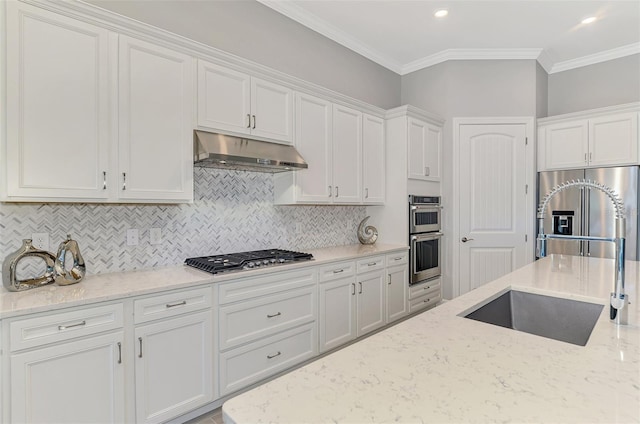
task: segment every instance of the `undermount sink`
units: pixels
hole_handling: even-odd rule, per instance
[[[475,320],[532,334],[578,345],[585,346],[603,308],[603,305],[530,293],[513,290],[509,290],[495,299],[463,316]]]

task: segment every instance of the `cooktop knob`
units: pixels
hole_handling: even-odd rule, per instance
[[[267,259],[263,260],[263,264],[265,265],[269,265],[270,261],[269,263],[269,260],[265,260]]]
[[[249,268],[252,268],[256,265],[252,262],[249,262],[245,265]]]
[[[275,258],[272,258],[268,261],[272,264],[275,264],[277,262]]]
[[[278,261],[280,263],[284,263],[287,261],[283,258],[279,258]]]

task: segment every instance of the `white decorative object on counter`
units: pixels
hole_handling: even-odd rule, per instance
[[[59,285],[68,285],[80,282],[86,274],[86,267],[77,242],[71,239],[71,237],[68,233],[67,239],[60,244],[55,259],[55,282]],[[73,261],[72,266],[68,271],[66,268],[66,259],[67,253],[71,254]]]
[[[359,224],[357,233],[358,239],[361,244],[374,244],[378,238],[378,234],[377,229],[373,226],[365,226],[367,221],[371,216],[367,216]]]

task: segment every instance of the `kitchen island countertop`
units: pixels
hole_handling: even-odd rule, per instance
[[[259,276],[276,272],[283,272],[345,260],[352,260],[368,256],[388,253],[401,250],[407,250],[408,246],[378,243],[373,245],[356,244],[321,248],[306,251],[314,255],[314,260],[289,263],[281,265],[238,272],[232,272],[214,275],[183,265],[141,270],[112,273],[89,275],[77,284],[62,286],[52,284],[20,292],[11,292],[0,286],[0,319],[70,307],[123,299],[135,296],[151,294],[163,291],[197,286]]]
[[[536,262],[441,305],[236,397],[223,404],[225,423],[317,423],[448,422],[625,423],[640,422],[640,318],[637,293],[640,277],[640,262],[626,261],[627,292],[631,298],[630,325],[617,326],[610,322],[608,300],[613,284],[614,260],[571,256],[553,255]],[[582,347],[464,318],[459,316],[510,288],[524,291],[598,303],[605,305],[586,346]]]

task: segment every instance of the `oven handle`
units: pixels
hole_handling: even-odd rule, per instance
[[[439,232],[436,232],[432,233],[428,233],[416,235],[412,235],[411,237],[411,241],[413,242],[431,240],[437,239],[443,237],[444,234]]]
[[[411,210],[428,210],[439,209],[443,209],[443,207],[439,205],[411,205]]]

